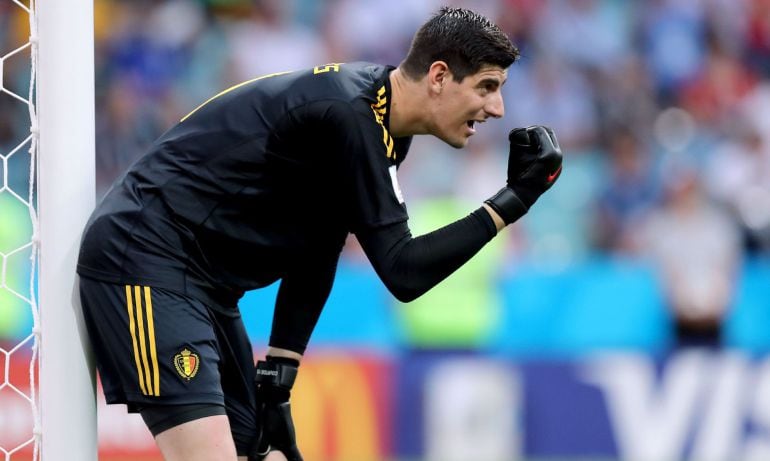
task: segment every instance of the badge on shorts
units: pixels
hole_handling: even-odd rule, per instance
[[[200,360],[198,354],[185,348],[175,355],[173,361],[178,374],[184,379],[188,381],[194,377],[198,372]]]

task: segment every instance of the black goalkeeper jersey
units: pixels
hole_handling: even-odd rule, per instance
[[[281,278],[286,272],[315,259],[337,260],[348,233],[364,231],[407,220],[407,213],[395,177],[395,170],[406,154],[412,137],[392,138],[388,132],[390,95],[389,74],[393,67],[362,63],[324,65],[309,70],[267,75],[230,88],[207,101],[169,130],[117,181],[96,208],[85,229],[78,262],[78,274],[113,283],[147,285],[174,290],[232,307],[246,290],[263,287]]]

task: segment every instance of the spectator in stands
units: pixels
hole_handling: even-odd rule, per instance
[[[676,344],[681,347],[696,346],[719,347],[722,343],[723,322],[732,304],[741,254],[740,235],[736,224],[725,211],[711,202],[705,194],[697,171],[692,165],[682,164],[667,168],[665,175],[665,196],[661,207],[653,211],[644,225],[640,226],[637,237],[639,256],[648,259],[658,270],[661,286],[668,303],[675,327]]]

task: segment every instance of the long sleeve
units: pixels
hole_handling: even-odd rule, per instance
[[[331,290],[336,270],[339,253],[331,255],[309,255],[302,265],[289,273],[282,279],[277,297],[270,340],[270,346],[289,350],[303,354]]]
[[[392,294],[402,302],[408,302],[422,295],[451,274],[465,263],[496,235],[496,228],[490,216],[482,207],[468,216],[430,233],[417,237],[412,237],[406,221],[393,224],[358,233],[357,236],[364,250],[378,275]]]

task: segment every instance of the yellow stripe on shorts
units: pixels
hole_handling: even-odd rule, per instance
[[[160,374],[158,365],[153,313],[150,287],[131,286],[126,285],[126,296],[129,315],[129,329],[131,334],[135,363],[139,384],[143,395],[160,396]]]

